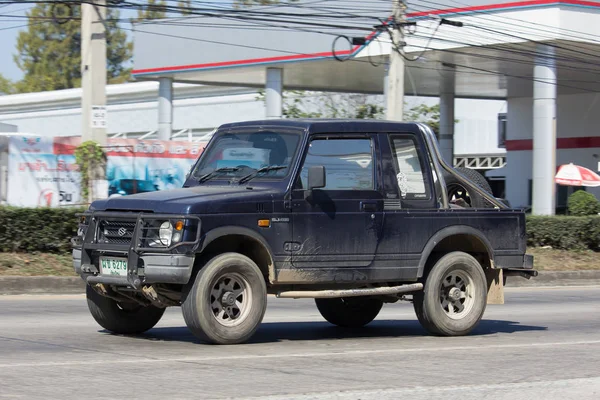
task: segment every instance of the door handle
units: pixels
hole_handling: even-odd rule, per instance
[[[377,203],[375,202],[368,202],[362,201],[361,204],[361,211],[366,211],[370,212],[377,211]]]

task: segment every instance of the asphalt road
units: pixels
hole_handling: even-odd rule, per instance
[[[600,399],[600,287],[582,288],[528,289],[506,289],[507,305],[488,307],[484,319],[476,331],[468,337],[442,338],[427,336],[417,322],[410,304],[386,305],[377,320],[366,328],[349,331],[327,325],[310,300],[269,299],[269,308],[263,324],[251,344],[232,346],[205,345],[197,342],[184,325],[179,308],[169,309],[157,327],[141,337],[116,336],[102,331],[89,315],[84,296],[0,296],[0,399],[108,399],[113,398],[178,399],[230,398],[293,399],[432,399],[436,398],[529,400],[536,399]]]

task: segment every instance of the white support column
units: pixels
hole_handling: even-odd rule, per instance
[[[161,77],[159,80],[158,116],[158,140],[170,140],[171,138],[173,127],[173,83],[171,78],[165,77]]]
[[[384,106],[384,108],[386,111],[387,114],[388,99],[389,87],[389,74],[390,66],[389,62],[385,64],[385,68],[383,86]]]
[[[454,162],[454,142],[455,100],[455,77],[454,68],[446,67],[445,65],[440,87],[440,118],[438,138],[441,153],[444,159],[449,165],[453,166]]]
[[[555,187],[554,178],[556,167],[556,92],[557,75],[553,47],[539,44],[536,49],[538,55],[534,69],[533,98],[533,178],[532,211],[533,215],[555,215]]]
[[[281,118],[283,114],[283,70],[280,68],[267,68],[266,73],[266,119],[272,119]]]

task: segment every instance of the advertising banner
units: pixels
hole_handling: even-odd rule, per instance
[[[33,207],[54,207],[80,203],[80,174],[73,154],[55,154],[54,149],[54,137],[10,136],[9,141],[8,168],[7,203],[14,206]]]
[[[48,207],[75,205],[85,202],[80,195],[80,187],[81,179],[75,159],[75,150],[81,142],[81,137],[29,137],[12,136],[9,141],[8,195],[7,200],[9,205],[28,207]],[[100,197],[119,196],[181,187],[191,167],[204,149],[206,142],[194,142],[124,139],[109,139],[105,151],[107,156],[106,177],[106,184]]]
[[[186,179],[186,175],[203,150],[206,143],[176,142],[153,140],[119,139],[111,139],[106,150],[108,160],[106,173],[108,182],[108,197],[176,188],[181,188]]]

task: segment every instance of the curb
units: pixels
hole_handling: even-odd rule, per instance
[[[31,277],[9,276],[0,276],[0,295],[37,294],[80,294],[85,293],[85,282],[79,277],[61,277],[45,276]],[[507,278],[507,287],[537,287],[560,286],[587,286],[600,285],[600,270],[585,270],[583,271],[540,271],[538,276],[529,280],[524,278],[511,276]]]
[[[0,277],[0,295],[33,294],[78,294],[85,293],[85,282],[79,276],[71,277],[38,276],[34,277],[6,276]]]
[[[600,270],[581,270],[579,271],[540,271],[538,276],[530,279],[512,276],[507,277],[506,287],[532,287],[565,286],[587,286],[600,285]]]

